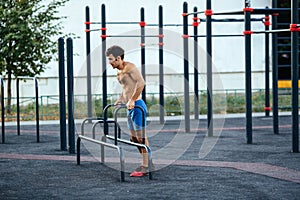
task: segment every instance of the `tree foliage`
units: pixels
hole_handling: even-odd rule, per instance
[[[57,49],[56,40],[54,36],[62,35],[62,19],[66,17],[58,16],[58,11],[59,7],[64,6],[69,0],[18,0],[0,0],[0,70],[2,76],[8,78],[8,97],[10,100],[11,92],[11,80],[13,77],[24,76],[28,76],[32,77],[38,75],[44,71],[48,63],[53,59]]]

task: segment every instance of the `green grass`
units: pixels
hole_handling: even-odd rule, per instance
[[[215,92],[213,96],[213,111],[215,114],[234,113],[245,113],[245,93],[235,91],[233,92],[219,93]],[[166,94],[164,101],[164,112],[166,116],[183,115],[184,113],[184,99],[183,94]],[[40,120],[59,120],[59,104],[50,104],[40,103],[39,108]],[[252,93],[252,112],[264,112],[265,99],[264,90],[260,90]],[[26,105],[20,106],[20,116],[22,121],[31,120],[35,120],[35,103],[34,100]],[[148,116],[159,116],[159,108],[160,108],[158,96],[150,93],[147,98]],[[74,102],[74,117],[78,119],[87,118],[87,103],[80,100],[75,97]],[[280,111],[291,111],[291,95],[287,92],[286,95],[279,95],[278,99]],[[102,102],[101,95],[96,95],[92,101],[92,108],[93,116],[102,117]],[[207,114],[207,93],[202,91],[199,94],[198,104],[199,114]],[[6,112],[6,121],[16,121],[16,105],[11,106],[11,113],[9,116]],[[190,96],[190,114],[194,114],[194,96]],[[116,100],[112,96],[107,101],[109,105]],[[118,115],[122,116],[126,116],[126,112],[123,108]],[[108,113],[109,118],[113,116],[113,109],[110,109]],[[272,96],[270,94],[270,101],[272,100]],[[67,113],[67,106],[66,111]]]

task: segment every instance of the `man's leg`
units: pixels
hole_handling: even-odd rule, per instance
[[[142,130],[136,131],[132,130],[130,131],[131,135],[131,139],[133,142],[142,144],[142,138],[143,140],[142,134]],[[145,148],[138,147],[139,151],[142,155],[142,166],[147,167],[148,167],[148,154]],[[149,146],[149,142],[147,137],[146,136],[145,134],[145,145]]]

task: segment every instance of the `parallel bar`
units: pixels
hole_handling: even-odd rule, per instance
[[[139,109],[142,113],[142,128],[143,126],[142,131],[142,144],[145,144],[145,134],[146,136],[145,131],[146,123],[145,118],[146,120],[146,114],[144,110],[141,106],[135,106],[133,107]],[[117,115],[119,110],[123,108],[127,109],[127,106],[124,104],[119,104],[121,105],[117,106],[115,110],[113,115],[114,117],[114,122],[116,123],[115,128],[115,138],[117,138],[117,133],[116,126],[118,125],[117,122]],[[115,140],[116,146],[117,144],[117,140]],[[112,106],[114,106],[113,104]]]
[[[104,146],[115,149],[118,151],[120,160],[120,173],[121,179],[120,177],[121,182],[124,182],[125,180],[125,169],[124,164],[125,160],[123,152],[121,147],[108,143],[101,141],[97,140],[87,137],[80,135],[79,134],[77,141],[77,165],[80,165],[80,147],[81,139],[87,140],[87,141],[101,145],[101,147]]]
[[[121,139],[120,130],[119,123],[118,125],[117,119],[117,115],[119,110],[123,108],[127,109],[127,106],[124,104],[115,105],[113,104],[109,104],[104,108],[103,113],[103,120],[100,120],[96,122],[93,126],[93,137],[95,137],[95,129],[96,125],[100,123],[104,123],[104,134],[105,138],[114,140],[114,144],[118,146],[118,142],[120,142],[138,147],[140,147],[145,148],[148,154],[149,170],[149,178],[151,181],[152,177],[152,164],[151,166],[152,160],[152,155],[150,147],[148,147],[145,143],[145,128],[142,129],[142,144],[133,142],[127,140]],[[114,120],[107,120],[107,115],[108,109],[111,107],[116,107],[116,108],[113,115],[114,116]],[[108,123],[114,123],[115,126],[114,131],[115,129],[114,136],[110,136],[108,133]],[[145,118],[146,113],[144,112],[143,108],[139,106],[135,106],[135,108],[141,109],[142,113],[142,118],[145,119]],[[142,122],[142,126],[145,127],[147,121],[143,120]],[[101,160],[104,160],[104,153],[102,153],[101,156]],[[104,138],[101,139],[105,140]]]
[[[299,73],[299,32],[295,31],[291,33],[292,50],[291,48],[292,55],[291,58],[291,64],[292,70],[291,68],[292,86],[292,152],[297,153],[299,152],[299,108],[298,110],[299,102],[299,91],[298,87]],[[291,20],[292,18],[291,24],[298,24],[299,20],[299,11],[298,13],[299,7],[298,0],[292,0],[292,7]]]
[[[94,120],[98,120],[96,121],[103,120],[103,118],[97,117],[95,118],[88,118],[84,119],[82,123],[81,124],[81,135],[84,135],[84,126],[86,122],[92,122]]]

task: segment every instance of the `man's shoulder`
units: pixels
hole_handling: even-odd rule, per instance
[[[137,68],[136,67],[135,64],[128,62],[127,62],[125,66],[125,71],[127,71],[127,72],[132,70],[133,69]]]

